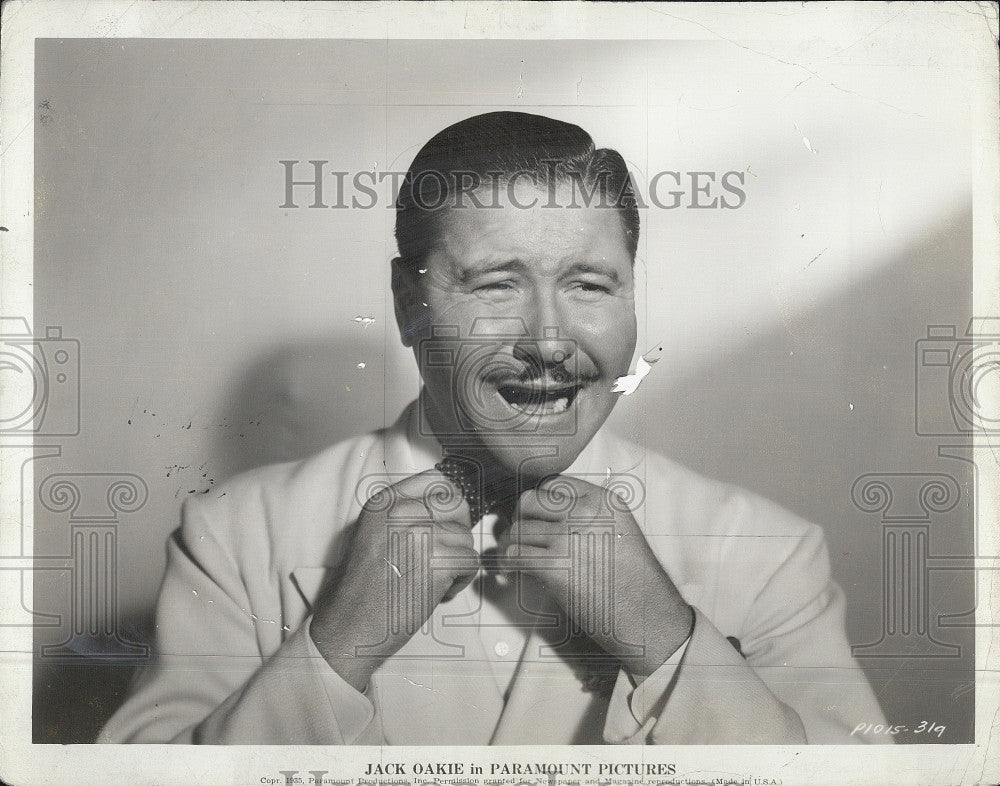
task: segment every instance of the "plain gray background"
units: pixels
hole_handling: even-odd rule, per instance
[[[416,394],[418,375],[393,322],[387,264],[395,252],[388,185],[375,209],[310,210],[307,189],[296,189],[300,209],[284,209],[284,159],[328,159],[330,170],[403,170],[428,136],[460,118],[492,109],[524,109],[581,124],[600,145],[619,149],[643,184],[659,170],[744,172],[747,201],[740,209],[642,209],[640,349],[662,344],[665,355],[635,395],[620,401],[610,427],[705,473],[756,490],[826,528],[835,577],[848,595],[848,635],[856,645],[877,641],[882,627],[881,530],[877,519],[851,504],[854,478],[869,472],[944,472],[957,478],[965,495],[958,508],[932,521],[931,554],[972,554],[972,504],[968,466],[936,455],[940,439],[914,433],[914,396],[945,403],[949,391],[935,379],[918,378],[914,350],[930,324],[956,324],[961,334],[971,314],[971,142],[965,85],[918,52],[911,62],[886,61],[865,46],[827,51],[814,41],[788,57],[822,58],[832,82],[748,47],[722,42],[39,40],[36,45],[35,331],[54,325],[81,342],[81,431],[59,441],[63,455],[37,463],[36,482],[52,473],[125,472],[141,476],[149,486],[149,502],[119,525],[119,613],[138,638],[162,577],[165,544],[183,500],[250,466],[307,455],[339,439],[389,423]],[[915,726],[923,719],[948,726],[940,740],[901,735],[896,741],[957,742],[972,740],[972,631],[933,625],[935,638],[963,646],[959,659],[862,660],[891,722]],[[130,667],[110,665],[84,679],[84,666],[36,664],[35,741],[78,741],[112,709]],[[931,573],[931,617],[973,608],[971,573]],[[35,554],[66,554],[68,521],[36,507]],[[69,582],[47,574],[36,579],[35,610],[70,617]],[[38,630],[36,646],[66,638],[58,629]]]

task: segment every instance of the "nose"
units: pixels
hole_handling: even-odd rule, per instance
[[[568,337],[569,331],[558,304],[555,292],[537,291],[532,299],[527,313],[523,317],[529,334],[526,339],[516,341],[513,348],[515,356],[529,364],[537,376],[549,376],[559,382],[568,381],[573,375],[571,368],[576,352],[576,343]]]
[[[519,340],[514,344],[514,352],[531,358],[547,366],[564,364],[575,353],[575,343],[571,340],[562,336],[557,327],[553,326],[543,329],[542,337]]]

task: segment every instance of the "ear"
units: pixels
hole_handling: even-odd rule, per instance
[[[391,267],[392,273],[391,282],[394,299],[395,316],[404,346],[411,347],[417,335],[425,328],[429,315],[429,309],[423,305],[420,280],[415,265],[405,263],[399,256],[392,260]]]

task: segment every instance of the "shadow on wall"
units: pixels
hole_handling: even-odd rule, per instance
[[[358,327],[355,336],[341,334],[328,338],[320,337],[278,347],[258,359],[248,370],[222,409],[223,416],[232,424],[246,427],[228,430],[220,439],[217,449],[221,464],[232,474],[258,466],[304,458],[340,441],[371,430],[394,420],[398,413],[385,413],[384,352],[381,333]]]
[[[970,205],[930,227],[924,237],[874,269],[880,272],[854,288],[786,319],[779,329],[752,338],[735,352],[705,365],[693,376],[671,380],[668,359],[663,358],[633,397],[615,410],[615,427],[636,441],[666,453],[702,473],[757,491],[825,528],[835,578],[847,594],[847,634],[853,645],[877,642],[882,632],[882,529],[879,516],[861,511],[851,501],[852,483],[865,473],[942,473],[953,476],[962,495],[953,511],[930,518],[930,555],[973,555],[973,469],[968,463],[938,456],[937,445],[968,443],[968,438],[921,436],[915,430],[915,408],[948,411],[948,380],[938,369],[917,367],[916,342],[927,337],[929,325],[953,325],[961,338],[971,317],[972,233]],[[936,616],[970,611],[974,604],[973,571],[931,570],[929,600],[930,632],[937,640],[960,646],[960,658],[861,658],[890,722],[914,728],[923,720],[947,726],[940,738],[900,733],[895,742],[971,742],[973,738],[974,663],[973,628],[939,627]],[[800,277],[810,275],[805,259]]]
[[[775,331],[754,337],[735,353],[714,359],[688,378],[669,378],[664,360],[613,416],[614,429],[703,473],[758,491],[826,528],[835,577],[848,595],[848,636],[855,645],[878,641],[882,626],[881,528],[877,517],[854,508],[849,494],[854,479],[868,472],[945,472],[955,477],[966,496],[948,519],[932,522],[931,554],[973,554],[970,465],[937,457],[939,439],[917,436],[914,429],[914,349],[929,324],[956,324],[961,334],[971,312],[971,209],[943,219],[923,240],[877,268],[880,273],[848,291],[788,318]],[[274,349],[251,367],[225,407],[233,423],[260,423],[240,436],[227,435],[217,449],[232,471],[307,456],[334,442],[392,421],[398,413],[385,411],[383,334],[373,331],[353,341],[316,339]],[[960,658],[861,660],[890,721],[916,727],[922,719],[946,726],[940,737],[897,734],[896,742],[967,742],[973,740],[973,629],[938,627],[937,614],[967,612],[974,605],[972,572],[940,573],[931,580],[930,613],[935,638],[961,646]],[[36,742],[73,742],[91,739],[122,696],[129,668],[36,664]],[[920,396],[948,395],[933,382]]]

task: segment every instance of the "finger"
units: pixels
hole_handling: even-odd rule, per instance
[[[420,501],[435,524],[444,529],[456,532],[469,531],[472,526],[470,509],[459,488],[438,470],[433,468],[403,480],[394,486],[398,495],[404,499]]]
[[[434,549],[435,553],[439,553],[444,550],[449,549],[474,549],[474,539],[470,529],[463,532],[451,532],[440,529],[434,532]]]
[[[480,554],[472,548],[462,547],[448,547],[435,550],[434,559],[434,568],[450,575],[453,579],[476,575],[481,567]]]
[[[553,566],[553,558],[547,548],[523,544],[513,544],[499,551],[497,559],[497,564],[500,570],[507,572],[525,571],[531,573],[540,571]]]
[[[400,524],[404,523],[413,525],[424,524],[432,526],[433,522],[425,506],[418,500],[400,498],[390,488],[376,494],[366,503],[365,508],[369,513],[380,514],[389,522]]]
[[[502,552],[513,545],[528,545],[543,548],[551,547],[553,537],[559,534],[565,534],[566,526],[560,522],[538,521],[529,522],[519,522],[500,535],[497,541],[498,549]],[[557,528],[553,524],[562,525]]]
[[[563,521],[575,510],[579,510],[579,505],[582,499],[590,495],[592,485],[566,475],[557,475],[546,478],[534,488],[522,493],[519,500],[517,514],[521,518],[555,521]]]
[[[452,578],[452,583],[445,590],[441,598],[442,601],[451,600],[474,581],[480,572],[480,555],[474,549],[462,548],[452,548],[447,551],[444,560],[447,567],[447,572]]]
[[[479,574],[478,570],[466,573],[455,578],[450,588],[445,593],[442,599],[444,601],[450,600],[456,596],[473,582]]]

